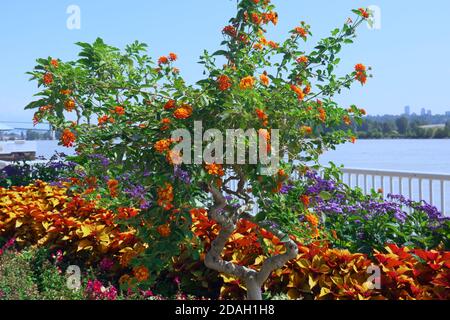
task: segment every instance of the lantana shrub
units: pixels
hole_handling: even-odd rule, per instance
[[[78,60],[65,62],[53,57],[37,60],[38,64],[30,74],[40,87],[39,98],[26,107],[36,110],[34,122],[46,120],[62,132],[61,145],[76,148],[77,156],[70,160],[77,162],[78,184],[72,188],[113,211],[123,207],[139,207],[139,214],[123,213],[121,225],[132,228],[148,246],[132,264],[142,272],[142,285],[151,285],[160,273],[181,250],[191,245],[191,209],[207,208],[208,215],[221,225],[221,232],[206,255],[205,263],[209,268],[240,278],[248,288],[248,298],[261,299],[261,286],[272,272],[297,255],[297,247],[291,236],[316,236],[317,230],[297,219],[306,209],[301,200],[300,187],[288,177],[294,173],[305,174],[305,163],[317,163],[318,157],[323,151],[343,142],[356,140],[350,127],[353,122],[358,123],[365,111],[355,106],[339,107],[333,97],[356,82],[365,83],[369,76],[367,67],[359,63],[347,74],[339,77],[335,72],[342,46],[353,42],[356,30],[369,16],[367,9],[354,10],[355,16],[318,43],[311,52],[306,52],[303,45],[312,35],[311,27],[304,22],[292,29],[284,42],[278,43],[266,38],[267,24],[276,25],[279,19],[274,6],[269,0],[239,0],[237,4],[237,13],[222,30],[223,38],[221,49],[213,53],[205,51],[200,60],[206,76],[192,85],[185,82],[176,66],[177,55],[171,52],[155,61],[147,54],[147,46],[139,42],[131,43],[122,51],[97,39],[93,44],[77,43],[81,49]],[[264,227],[278,236],[285,249],[266,259],[258,271],[221,259],[221,252],[240,219],[245,219]],[[223,142],[212,144],[211,137],[203,133],[208,129],[226,131],[226,129],[254,129],[265,146],[270,159],[282,158],[274,175],[262,174],[263,164],[230,164],[214,157],[225,147]],[[180,152],[173,148],[188,140],[171,135],[175,130],[185,129],[192,134],[197,127],[195,121],[202,121],[201,137],[194,137],[194,145]],[[180,161],[196,150],[196,145],[216,160],[195,164]],[[279,155],[274,147],[274,130],[279,130]],[[243,143],[246,159],[251,155],[247,137]],[[340,129],[343,124],[347,130]]]

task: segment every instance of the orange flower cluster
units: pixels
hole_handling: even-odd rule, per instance
[[[118,212],[117,217],[120,219],[124,219],[124,220],[136,217],[140,211],[139,210],[135,208],[121,207],[122,208],[118,208]]]
[[[305,134],[312,134],[313,130],[310,126],[303,126],[300,128],[300,132],[304,133]]]
[[[349,116],[347,115],[346,114],[343,118],[343,122],[347,125],[349,125],[347,126],[351,125],[352,122]]]
[[[119,184],[118,180],[114,179],[111,179],[107,181],[107,185],[110,195],[110,196],[114,198],[118,196],[118,188]]]
[[[68,189],[52,186],[37,180],[33,185],[22,187],[14,187],[7,189],[0,188],[0,237],[10,238],[14,236],[20,246],[50,247],[54,249],[63,249],[70,257],[87,259],[87,263],[95,263],[107,256],[121,261],[127,251],[129,257],[138,255],[143,249],[142,245],[138,241],[133,230],[121,231],[120,227],[114,223],[115,217],[113,212],[99,207],[95,201],[87,201],[76,195],[70,197]]]
[[[76,139],[76,135],[69,129],[67,128],[63,130],[61,137],[61,142],[63,146],[67,147],[71,147],[73,146]]]
[[[205,164],[205,168],[208,173],[208,174],[217,176],[221,177],[224,176],[224,172],[223,167],[221,164],[217,164],[214,163],[210,164]]]
[[[361,14],[361,15],[364,19],[368,19],[370,16],[369,12],[365,9],[363,8],[359,8],[358,10]]]
[[[161,56],[158,60],[158,64],[160,65],[165,64],[169,64],[169,62],[172,62],[177,60],[178,58],[176,54],[174,53],[169,53],[169,55],[167,56]]]
[[[217,82],[219,86],[219,90],[224,91],[225,91],[231,88],[232,87],[232,83],[229,77],[225,75],[222,75],[218,77]]]
[[[53,83],[53,74],[49,73],[45,73],[43,77],[43,81],[45,85],[51,85],[49,84]]]
[[[161,64],[165,64],[169,63],[169,61],[168,57],[164,56],[161,56],[158,60],[158,64],[161,65]]]
[[[304,39],[306,39],[306,38],[308,34],[308,32],[305,28],[301,27],[297,27],[294,29],[294,33],[297,34]]]
[[[306,65],[307,63],[308,65],[309,60],[310,59],[306,56],[302,56],[296,59],[297,63]]]
[[[169,183],[166,183],[164,187],[162,187],[158,188],[157,192],[158,196],[157,202],[158,206],[162,207],[165,211],[169,211],[170,210],[174,207],[172,203],[174,198],[173,190],[173,186]]]
[[[120,116],[123,116],[125,113],[125,111],[124,107],[120,106],[115,106],[113,110],[111,110],[112,115],[113,114],[116,114]]]
[[[301,201],[306,208],[309,207],[310,201],[310,196],[306,195],[301,195],[300,198]]]
[[[164,105],[164,109],[167,110],[173,109],[176,108],[176,101],[174,100],[168,100],[166,104]]]
[[[269,125],[268,124],[268,117],[264,111],[265,110],[260,109],[256,109],[256,113],[258,118],[262,121],[262,125],[265,126]]]
[[[322,107],[320,107],[318,108],[319,114],[318,116],[321,121],[324,122],[326,121],[326,115],[327,117],[325,109]]]
[[[165,153],[169,150],[172,143],[173,143],[172,139],[164,139],[157,141],[154,145],[154,149],[159,153]]]
[[[235,37],[237,36],[237,32],[235,27],[230,25],[225,27],[223,27],[225,28],[221,31],[225,34],[234,38]]]
[[[263,23],[267,24],[267,23],[271,22],[274,24],[272,25],[277,25],[278,21],[278,15],[276,12],[270,11],[271,12],[263,13],[262,14],[262,19]]]
[[[163,118],[161,121],[161,128],[159,128],[163,131],[168,130],[170,126],[171,122],[170,118]]]
[[[51,59],[50,63],[53,67],[58,68],[59,64],[59,61],[56,59]]]
[[[64,90],[60,90],[60,94],[63,95],[67,95],[67,96],[72,94],[72,90],[68,89],[62,89]]]
[[[264,74],[261,74],[260,79],[261,83],[265,86],[268,86],[270,82],[269,78],[266,73],[262,73]]]
[[[246,76],[248,77],[244,77],[240,82],[239,86],[241,90],[248,90],[253,88],[255,83],[255,81],[254,77],[250,76]]]
[[[304,91],[302,89],[295,85],[291,84],[290,86],[291,90],[295,92],[297,96],[300,101],[304,99],[305,95]]]
[[[190,117],[192,115],[193,109],[190,105],[184,104],[183,105],[176,109],[173,114],[175,118],[180,119],[186,119]]]
[[[359,64],[355,65],[355,70],[356,72],[355,79],[361,83],[363,85],[365,84],[367,80],[367,76],[366,67],[362,64]]]
[[[158,234],[162,237],[165,238],[169,237],[171,233],[171,230],[169,225],[165,224],[165,225],[158,226],[157,229]]]
[[[105,115],[103,116],[98,118],[98,124],[99,126],[104,125],[104,124],[110,122],[108,123],[113,123],[115,122],[114,118],[113,118],[109,116]]]
[[[53,109],[53,106],[51,105],[44,105],[46,106],[42,106],[39,108],[39,112],[43,113],[45,112]]]
[[[72,112],[75,108],[75,101],[73,99],[69,99],[65,101],[64,106],[65,110],[69,112]]]
[[[133,269],[133,274],[134,276],[139,282],[143,282],[149,279],[149,270],[144,266],[139,266],[134,268]]]

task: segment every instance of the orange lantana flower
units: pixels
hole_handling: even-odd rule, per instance
[[[301,201],[305,207],[308,207],[310,203],[310,197],[307,195],[301,195],[300,198]]]
[[[306,38],[306,37],[308,33],[306,29],[302,27],[296,27],[294,30],[294,32],[301,36],[302,38]]]
[[[69,112],[73,111],[75,108],[75,101],[72,99],[68,99],[70,100],[66,100],[64,104],[65,110],[67,110]]]
[[[112,112],[116,114],[121,116],[125,114],[125,109],[121,106],[115,106],[113,111]]]
[[[294,85],[292,85],[290,86],[291,90],[292,90],[296,93],[299,100],[303,100],[305,95],[302,89]]]
[[[175,118],[180,119],[185,119],[189,118],[192,114],[193,110],[191,106],[186,104],[183,104],[180,108],[176,109],[173,114]]]
[[[175,53],[169,53],[169,60],[172,61],[176,61],[178,57]]]
[[[210,164],[205,164],[205,168],[208,173],[208,174],[213,175],[220,176],[224,176],[224,172],[223,167],[221,164],[217,164],[214,163]]]
[[[149,272],[147,268],[144,266],[138,266],[140,267],[136,267],[133,269],[133,273],[136,279],[140,282],[142,282],[148,280],[149,276]]]
[[[239,85],[240,89],[245,90],[252,89],[254,87],[255,81],[254,77],[250,76],[246,76],[248,77],[245,77],[241,80]]]
[[[176,107],[176,101],[174,100],[170,100],[164,105],[164,109],[167,110],[172,109]]]
[[[260,109],[256,109],[256,113],[258,118],[262,121],[263,126],[267,126],[268,124],[268,117],[264,111],[265,110]]]
[[[219,90],[224,91],[228,90],[232,85],[231,81],[229,77],[225,75],[222,75],[218,77],[217,82],[219,86]]]
[[[169,61],[168,57],[164,56],[161,56],[158,60],[158,64],[161,65],[161,64],[165,64],[169,63]]]
[[[260,77],[261,83],[266,86],[270,85],[269,84],[269,80],[270,81],[268,76],[266,74],[262,74]]]
[[[51,60],[50,64],[54,67],[57,68],[59,65],[59,63],[57,59],[51,59]]]
[[[118,180],[112,179],[111,179],[107,181],[107,183],[108,189],[111,196],[112,197],[114,198],[118,196],[118,192],[117,189],[119,184]]]
[[[318,226],[319,222],[319,220],[316,215],[315,215],[311,213],[307,213],[305,216],[305,218],[311,226],[316,227]]]
[[[300,129],[300,131],[306,134],[311,134],[313,130],[312,129],[310,126],[302,126]]]
[[[171,230],[169,225],[162,225],[158,227],[157,228],[158,235],[159,233],[161,237],[166,238],[171,234]]]
[[[171,139],[165,139],[157,141],[154,145],[154,148],[157,152],[162,153],[164,153],[169,150],[170,147],[172,142]]]
[[[162,187],[158,188],[157,192],[158,196],[157,204],[161,207],[166,211],[170,210],[174,207],[172,203],[174,198],[173,190],[173,186],[169,183],[166,183],[164,187]]]
[[[303,56],[299,57],[296,61],[301,64],[307,64],[309,62],[309,58],[306,56]]]
[[[45,73],[43,77],[43,81],[45,85],[48,85],[52,83],[53,81],[53,75],[50,73]]]
[[[71,147],[73,146],[76,139],[76,135],[69,129],[68,128],[64,129],[62,134],[61,137],[61,141],[63,146],[67,147]]]

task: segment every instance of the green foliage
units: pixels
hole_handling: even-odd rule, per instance
[[[43,249],[30,249],[19,252],[14,250],[8,250],[0,256],[0,299],[9,300],[76,300],[84,298],[83,289],[77,291],[73,291],[67,288],[66,277],[56,266],[49,262],[48,257],[48,252]]]

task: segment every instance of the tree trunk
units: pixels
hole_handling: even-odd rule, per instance
[[[221,228],[217,237],[211,244],[211,248],[207,253],[205,257],[205,265],[209,268],[225,274],[231,275],[245,282],[247,290],[247,300],[262,300],[262,287],[267,279],[273,271],[282,267],[290,260],[296,257],[298,252],[297,244],[283,233],[268,224],[265,228],[281,239],[286,247],[286,252],[267,258],[264,262],[259,272],[258,271],[223,260],[221,255],[229,238],[235,230],[237,221],[241,217],[241,213],[237,210],[230,212],[232,210],[227,207],[225,198],[218,190],[211,186],[210,188],[214,198],[215,206],[209,210],[210,218],[214,219],[220,226]]]

